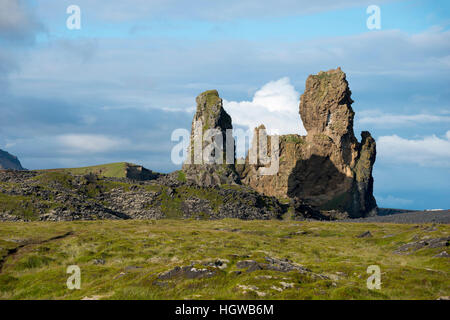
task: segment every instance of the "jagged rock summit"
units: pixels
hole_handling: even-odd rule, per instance
[[[279,167],[275,174],[261,176],[259,169],[271,164],[250,162],[248,154],[243,164],[227,166],[226,174],[216,165],[197,166],[191,177],[202,186],[227,182],[227,178],[234,183],[242,183],[265,195],[291,199],[303,202],[317,210],[326,212],[337,211],[352,217],[362,217],[376,214],[377,207],[373,192],[373,183],[372,170],[376,156],[376,144],[369,132],[361,132],[362,139],[359,143],[353,132],[354,111],[351,106],[353,102],[345,73],[339,68],[308,76],[305,91],[302,95],[299,110],[307,135],[303,136],[291,134],[278,137]],[[197,99],[197,112],[194,118],[191,137],[191,147],[195,131],[194,123],[201,118],[206,128],[218,128],[222,133],[225,142],[225,130],[232,128],[231,119],[222,106],[222,101],[215,90],[202,93]],[[260,132],[267,138],[267,147],[262,152],[271,157],[271,142],[273,138],[265,133],[265,127],[262,125],[255,129],[255,136],[261,137]],[[249,154],[260,154],[261,143],[254,138]],[[240,176],[235,179],[235,171]]]
[[[17,157],[12,155],[9,153],[0,149],[0,171],[1,169],[20,170],[24,170],[24,169],[21,164]]]
[[[345,73],[338,67],[337,69],[309,76],[306,82],[305,91],[300,100],[300,115],[307,133],[304,150],[291,175],[291,181],[288,192],[289,196],[298,197],[307,201],[315,206],[330,210],[335,209],[347,212],[352,217],[366,216],[376,214],[376,202],[373,196],[373,184],[372,169],[375,161],[376,153],[375,141],[367,131],[361,133],[362,139],[360,144],[354,135],[353,126],[354,112],[351,106],[353,102]]]

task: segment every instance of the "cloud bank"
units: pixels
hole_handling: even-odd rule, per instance
[[[306,136],[306,132],[301,121],[299,113],[299,99],[300,95],[291,83],[289,77],[285,77],[278,80],[269,82],[260,89],[256,91],[251,101],[230,101],[224,100],[224,108],[231,116],[234,124],[242,126],[252,130],[263,123],[269,132],[284,134],[294,133]]]
[[[79,134],[66,134],[58,137],[57,139],[64,151],[65,152],[74,154],[81,153],[79,154],[94,153],[101,153],[119,149],[130,143],[125,139],[123,139],[101,135]]]
[[[161,17],[179,19],[199,19],[211,21],[218,21],[231,20],[243,18],[255,18],[278,17],[311,14],[354,7],[366,7],[372,3],[372,0],[317,0],[313,2],[309,0],[289,0],[267,1],[263,2],[259,0],[235,0],[221,1],[199,0],[194,1],[176,0],[130,0],[126,2],[118,0],[77,0],[77,4],[82,8],[87,7],[91,9],[91,14],[102,21],[119,22]],[[54,12],[56,8],[61,7],[60,1],[42,1],[39,3],[41,11]],[[377,4],[392,2],[394,0],[378,0]]]
[[[390,127],[399,125],[404,126],[408,126],[418,124],[431,123],[450,123],[450,116],[445,115],[427,114],[424,113],[420,114],[405,115],[397,114],[384,113],[379,111],[366,111],[360,113],[358,119],[359,124],[364,125],[368,124],[372,124],[385,127],[390,125]]]
[[[391,163],[395,163],[400,165],[411,164],[427,167],[443,167],[450,168],[450,131],[447,131],[445,137],[440,138],[435,135],[424,137],[420,139],[406,139],[396,135],[386,136],[382,136],[377,139],[377,150],[381,161]]]

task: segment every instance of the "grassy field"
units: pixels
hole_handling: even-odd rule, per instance
[[[45,172],[54,172],[69,173],[75,175],[82,175],[92,173],[102,177],[117,178],[125,178],[127,171],[126,171],[128,164],[125,162],[120,162],[116,163],[113,163],[93,166],[76,168],[53,169],[45,170],[39,170]]]
[[[128,220],[124,221],[0,223],[0,299],[267,299],[434,299],[450,295],[450,259],[433,257],[447,248],[424,248],[407,255],[394,254],[400,245],[416,240],[449,236],[450,226],[312,222],[279,221],[201,220]],[[248,259],[263,262],[265,257],[286,259],[312,270],[308,273],[259,270],[252,272],[238,269],[236,262]],[[191,265],[216,271],[212,277],[197,279],[179,277],[162,280],[157,276],[177,266]],[[378,265],[381,269],[381,290],[369,290],[366,285],[368,265]],[[69,290],[66,285],[68,265],[78,265],[81,270],[81,290]],[[221,270],[203,266],[204,262],[219,258],[227,263]],[[374,236],[365,238],[356,237],[368,230]],[[316,277],[317,273],[328,278]]]

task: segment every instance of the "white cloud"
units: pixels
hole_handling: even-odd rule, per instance
[[[435,135],[425,137],[421,139],[412,139],[410,140],[402,138],[396,135],[379,137],[377,141],[377,147],[379,158],[382,161],[400,164],[415,164],[426,167],[450,167],[450,131],[447,131],[445,137],[440,138]]]
[[[294,133],[305,135],[306,133],[300,118],[299,111],[299,101],[300,95],[291,84],[289,78],[285,77],[278,80],[270,82],[266,84],[254,94],[252,101],[242,101],[240,102],[224,100],[224,107],[233,119],[233,124],[244,126],[251,130],[263,123],[268,131],[281,134]]]
[[[118,149],[122,146],[126,145],[128,141],[124,139],[110,137],[102,135],[86,134],[66,134],[58,137],[57,136],[57,140],[64,149],[64,153],[100,153]]]
[[[410,125],[424,123],[450,123],[450,116],[441,115],[423,114],[404,115],[384,113],[379,111],[362,111],[364,112],[359,112],[357,121],[362,125],[367,124],[373,124],[382,126],[397,125]]]

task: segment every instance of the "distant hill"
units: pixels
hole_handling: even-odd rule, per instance
[[[151,180],[157,178],[159,174],[143,167],[143,166],[125,162],[119,162],[117,163],[112,163],[86,167],[74,168],[53,169],[45,170],[39,170],[41,171],[56,172],[60,172],[69,173],[75,175],[83,175],[91,173],[95,174],[102,177],[113,178],[127,178],[137,180]]]
[[[12,155],[6,151],[0,150],[0,169],[5,169],[20,170],[24,170],[20,162],[16,156]]]

